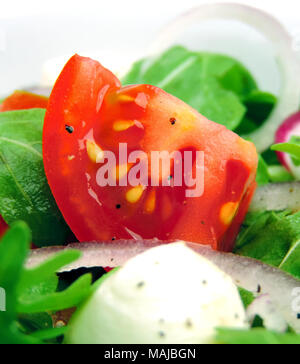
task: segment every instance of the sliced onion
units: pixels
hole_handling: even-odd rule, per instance
[[[269,295],[266,294],[258,296],[247,309],[247,317],[252,324],[256,316],[259,316],[263,320],[264,326],[266,329],[280,333],[284,333],[288,328],[287,322],[281,314],[276,308]]]
[[[275,143],[277,144],[290,142],[292,136],[300,137],[300,112],[294,114],[285,120],[280,126],[276,133],[275,139]],[[291,156],[287,153],[281,152],[276,152],[280,161],[296,178],[300,178],[300,167],[295,165],[292,160]]]
[[[280,211],[285,210],[300,211],[300,182],[290,182],[292,183],[287,183],[269,184],[258,188],[255,194],[250,207],[250,211]]]
[[[34,86],[26,88],[23,90],[29,92],[43,96],[49,97],[51,93],[52,89],[49,87],[37,86]]]
[[[174,44],[178,43],[179,36],[192,26],[210,20],[234,20],[239,21],[252,27],[263,35],[269,41],[272,46],[281,76],[281,85],[278,103],[267,121],[257,130],[248,137],[254,142],[259,152],[265,151],[268,147],[274,143],[275,132],[284,119],[293,113],[299,110],[300,96],[300,92],[299,65],[296,52],[293,48],[293,40],[291,36],[281,24],[273,17],[269,14],[256,8],[240,4],[220,3],[202,5],[177,18],[164,29],[150,49],[150,53],[157,54]]]
[[[297,320],[297,313],[292,310],[293,295],[292,294],[295,288],[300,287],[300,281],[274,267],[269,266],[253,259],[227,253],[217,252],[208,247],[192,243],[187,243],[188,246],[215,264],[232,278],[237,285],[251,292],[259,292],[262,294],[268,294],[278,310],[282,315],[290,326],[298,333],[300,333],[300,320]],[[66,247],[54,247],[38,249],[32,252],[28,260],[27,267],[31,268],[41,263],[50,258],[56,253],[69,249],[79,249],[82,253],[82,257],[76,262],[64,268],[63,271],[68,271],[84,267],[110,266],[115,267],[124,265],[129,259],[146,250],[168,242],[160,242],[156,240],[149,241],[141,240],[124,240],[115,242],[83,243],[70,245]]]

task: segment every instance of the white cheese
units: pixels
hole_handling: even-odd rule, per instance
[[[67,343],[96,343],[123,344],[138,343],[159,344],[212,343],[216,327],[222,327],[243,328],[247,327],[245,312],[238,291],[231,278],[210,262],[181,243],[175,243],[154,248],[132,259],[116,272],[105,280],[90,299],[75,315],[70,324],[70,329],[66,337]]]

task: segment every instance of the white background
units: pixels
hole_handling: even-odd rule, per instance
[[[131,56],[137,57],[143,53],[154,39],[163,26],[180,14],[204,2],[211,2],[213,1],[190,0],[90,0],[73,1],[65,0],[0,0],[0,96],[10,92],[14,89],[39,83],[41,79],[42,67],[47,60],[54,57],[76,53],[92,53],[97,52],[107,56],[107,53],[112,52],[112,57],[119,63]],[[300,31],[300,0],[242,0],[237,2],[255,5],[267,10],[278,18],[293,32]]]

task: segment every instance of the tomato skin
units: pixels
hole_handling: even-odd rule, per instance
[[[145,239],[157,238],[161,240],[177,239],[210,245],[215,249],[228,251],[232,250],[236,234],[248,208],[255,186],[255,179],[257,164],[257,154],[253,144],[245,141],[219,124],[211,122],[180,100],[153,86],[145,85],[131,86],[122,88],[116,77],[97,62],[75,55],[67,64],[61,74],[52,92],[45,118],[43,137],[43,148],[45,169],[49,184],[58,205],[67,222],[79,241],[126,239],[141,237]],[[130,187],[99,187],[96,182],[99,165],[91,162],[87,148],[90,142],[104,150],[112,151],[117,155],[119,143],[127,143],[129,151],[141,150],[149,156],[152,151],[188,151],[193,155],[198,151],[204,151],[205,180],[204,193],[201,197],[186,198],[184,187],[156,187],[148,186],[142,193],[137,203],[124,199]]]
[[[43,96],[37,95],[29,92],[23,91],[15,91],[15,92],[4,100],[0,106],[0,112],[19,110],[23,110],[35,108],[42,108],[46,109],[48,105],[48,98]]]
[[[121,87],[119,80],[109,71],[103,68],[98,62],[75,55],[71,59],[60,75],[52,92],[46,114],[43,133],[43,155],[46,175],[52,192],[61,211],[67,223],[72,226],[73,232],[80,241],[91,241],[97,239],[97,233],[104,225],[113,227],[115,223],[106,216],[95,224],[90,219],[91,215],[99,213],[99,205],[91,196],[91,190],[89,186],[85,170],[82,174],[77,174],[76,164],[81,164],[85,158],[85,150],[81,150],[78,141],[83,139],[91,130],[91,126],[97,123],[104,95],[110,90],[115,90]],[[74,131],[70,134],[66,129],[70,125]],[[109,234],[105,235],[109,240]]]

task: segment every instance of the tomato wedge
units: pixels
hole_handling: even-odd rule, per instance
[[[52,92],[46,114],[43,135],[43,148],[45,169],[49,184],[62,214],[79,241],[127,239],[141,237],[145,239],[157,238],[161,240],[178,239],[211,245],[214,249],[231,251],[240,226],[244,218],[256,186],[257,153],[253,144],[244,140],[223,126],[208,120],[183,102],[156,87],[148,85],[138,85],[123,87],[114,75],[94,60],[74,55],[64,68]],[[170,155],[178,157],[171,160],[169,168],[154,168],[153,153],[161,153],[162,162]],[[197,184],[199,170],[203,172],[199,179],[203,178],[204,188],[199,194],[193,193],[187,175],[193,176]],[[188,156],[190,169],[183,167],[182,163]],[[182,184],[177,182],[178,170],[182,172]],[[127,148],[128,159],[123,157]],[[198,152],[202,152],[202,158],[198,159]],[[115,156],[115,164],[108,163],[114,160],[111,155]],[[135,183],[128,183],[135,176]]]
[[[48,103],[48,98],[43,96],[37,95],[29,92],[23,91],[15,91],[15,92],[4,100],[0,106],[0,112],[8,111],[21,110],[36,108],[45,108],[46,110]]]

